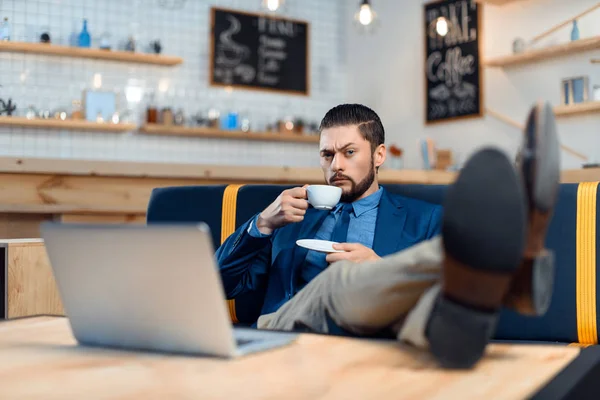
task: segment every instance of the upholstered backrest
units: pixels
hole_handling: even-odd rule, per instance
[[[597,229],[599,216],[597,199],[598,183],[561,184],[558,203],[548,233],[546,244],[555,254],[557,267],[554,293],[551,305],[546,315],[538,318],[522,316],[510,311],[503,311],[495,338],[513,340],[536,340],[598,344],[598,297],[595,292],[598,286]],[[215,185],[213,186],[175,187],[154,189],[149,203],[147,217],[148,223],[167,222],[205,222],[211,227],[215,248],[240,225],[256,213],[261,211],[277,197],[281,191],[292,186],[288,185]],[[443,202],[446,185],[384,185],[389,191],[439,204]],[[238,298],[237,302],[229,302],[233,320],[243,320],[242,316],[251,314],[244,307],[243,298]]]

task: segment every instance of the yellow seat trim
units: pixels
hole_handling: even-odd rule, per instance
[[[224,191],[222,201],[221,233],[221,245],[231,234],[235,233],[236,225],[237,196],[239,189],[244,185],[237,184],[227,185]],[[232,322],[235,323],[239,322],[237,318],[235,306],[235,299],[227,300],[227,302],[229,311]]]
[[[596,298],[596,219],[598,182],[583,182],[578,185],[577,202],[576,243],[576,297],[578,340],[583,345],[598,344]]]

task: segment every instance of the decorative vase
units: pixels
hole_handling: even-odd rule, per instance
[[[573,27],[571,33],[571,40],[574,41],[579,40],[580,36],[577,20],[574,20],[573,23]]]

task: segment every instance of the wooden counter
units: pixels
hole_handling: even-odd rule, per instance
[[[0,319],[21,317],[42,314],[63,315],[64,311],[50,265],[43,240],[38,239],[16,239],[12,240],[0,240]]]
[[[72,222],[144,223],[147,204],[152,190],[157,187],[231,183],[271,183],[292,184],[323,183],[323,176],[320,168],[261,167],[127,162],[2,157],[0,161],[0,238],[22,238],[39,237],[38,225],[41,221],[55,219]],[[441,171],[407,170],[390,170],[382,169],[379,174],[380,183],[402,183],[447,184],[454,180],[456,173]],[[563,182],[577,182],[581,180],[600,180],[600,169],[563,171]]]
[[[39,222],[46,220],[59,220],[68,222],[144,223],[147,204],[152,190],[157,187],[233,183],[286,183],[299,184],[324,182],[320,168],[259,167],[127,162],[93,161],[54,159],[32,159],[0,157],[0,238],[22,238],[39,237]],[[395,171],[381,171],[381,177],[384,182],[445,183],[454,180],[454,174],[449,172],[409,170]]]
[[[489,346],[485,357],[473,370],[451,371],[440,369],[429,354],[392,341],[378,341],[309,334],[301,334],[295,342],[288,346],[231,360],[213,358],[78,347],[74,341],[66,318],[36,317],[0,323],[0,399],[88,398],[119,399],[315,399],[519,399],[529,398],[554,380],[558,373],[574,364],[582,352],[580,348],[557,345],[541,345],[494,344]],[[581,379],[571,373],[570,381]]]

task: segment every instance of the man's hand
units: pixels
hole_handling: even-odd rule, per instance
[[[276,229],[291,223],[301,222],[304,218],[305,213],[309,206],[307,198],[307,193],[306,189],[307,185],[285,190],[259,215],[257,222],[257,228],[261,233],[270,235]]]
[[[347,260],[355,262],[373,261],[381,258],[371,249],[359,243],[341,243],[337,244],[333,244],[333,248],[337,250],[342,250],[345,252],[337,253],[329,253],[326,257],[326,261],[330,263],[343,260]]]

